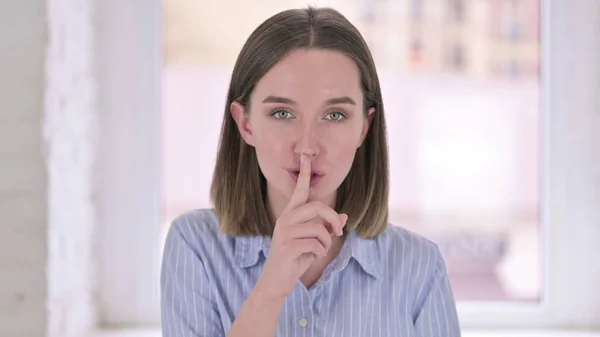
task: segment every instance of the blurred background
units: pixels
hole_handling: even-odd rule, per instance
[[[252,1],[220,1],[166,0],[165,67],[163,73],[163,181],[166,230],[173,217],[188,209],[210,206],[208,198],[224,105],[224,97],[238,52],[254,28],[273,13],[291,7],[304,7],[311,4],[336,8],[358,27],[372,50],[380,77],[388,125],[391,169],[390,222],[428,236],[439,244],[446,259],[457,299],[473,301],[540,301],[542,285],[541,272],[543,253],[540,237],[543,227],[540,223],[541,122],[545,117],[540,108],[540,59],[544,57],[540,47],[540,0],[435,0],[390,0]]]
[[[211,207],[208,197],[229,79],[238,52],[254,28],[271,15],[285,9],[310,5],[334,7],[356,25],[371,48],[380,78],[386,112],[391,169],[390,222],[426,236],[438,244],[445,259],[466,336],[599,336],[600,324],[600,265],[595,261],[600,252],[600,52],[600,3],[596,0],[308,0],[80,0],[33,0],[0,2],[0,208],[5,223],[0,227],[0,336],[99,337],[159,337],[159,272],[165,235],[173,218],[191,209]]]

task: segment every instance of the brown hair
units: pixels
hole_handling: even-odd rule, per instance
[[[226,103],[217,158],[210,193],[215,212],[219,220],[222,232],[233,235],[272,235],[273,225],[268,216],[266,197],[266,180],[260,170],[254,148],[246,144],[242,138],[230,110],[231,103],[236,101],[245,106],[249,106],[250,96],[255,86],[265,73],[289,52],[301,48],[312,48],[334,50],[343,53],[355,61],[360,71],[365,115],[370,108],[376,109],[364,142],[357,150],[354,161],[348,175],[338,189],[335,208],[337,212],[348,214],[349,218],[345,230],[355,230],[360,237],[373,238],[386,229],[388,218],[388,154],[385,119],[379,80],[373,59],[366,43],[357,29],[341,14],[333,9],[308,7],[283,11],[267,19],[252,33],[241,50],[233,70]]]

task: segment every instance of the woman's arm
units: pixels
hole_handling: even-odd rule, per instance
[[[228,332],[227,337],[270,337],[275,336],[280,315],[285,299],[286,298],[270,298],[261,288],[260,283],[257,283],[250,295],[244,303],[230,331]]]
[[[286,297],[293,291],[299,278],[316,259],[325,257],[331,245],[331,236],[335,234],[342,235],[342,229],[347,220],[347,215],[339,215],[332,209],[324,204],[314,202],[308,203],[311,174],[311,160],[301,156],[301,166],[297,184],[289,203],[283,213],[276,222],[271,247],[262,273],[251,294],[244,304],[227,337],[271,337],[275,335],[281,310]],[[329,221],[332,232],[328,231],[323,223],[309,223],[319,216]]]
[[[460,337],[461,335],[459,322],[454,298],[446,269],[445,263],[438,249],[436,248],[437,261],[428,290],[425,294],[425,298],[416,319],[415,324],[417,336],[424,337]]]

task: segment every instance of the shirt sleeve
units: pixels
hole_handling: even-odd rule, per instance
[[[191,337],[224,336],[224,333],[212,291],[213,286],[209,280],[202,259],[190,245],[188,240],[194,236],[191,227],[183,218],[175,221],[168,231],[165,244],[161,269],[161,305],[162,337]]]
[[[439,251],[436,246],[437,263],[432,276],[432,281],[422,306],[416,318],[415,325],[418,337],[461,337],[460,326],[453,294],[447,273],[445,263]]]

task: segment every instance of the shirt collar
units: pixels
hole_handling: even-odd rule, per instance
[[[344,268],[352,257],[356,261],[366,273],[378,279],[380,278],[382,267],[377,239],[368,239],[360,238],[353,230],[347,234],[346,240],[340,252],[340,258],[336,259]],[[266,258],[269,250],[271,241],[270,238],[262,236],[240,236],[235,238],[235,261],[240,268],[246,268],[251,267],[257,264],[259,260],[261,251]]]
[[[377,239],[369,239],[361,238],[352,230],[348,235],[343,250],[346,250],[345,254],[357,261],[363,270],[363,271],[379,280],[382,268],[382,261],[380,258],[380,253]]]

